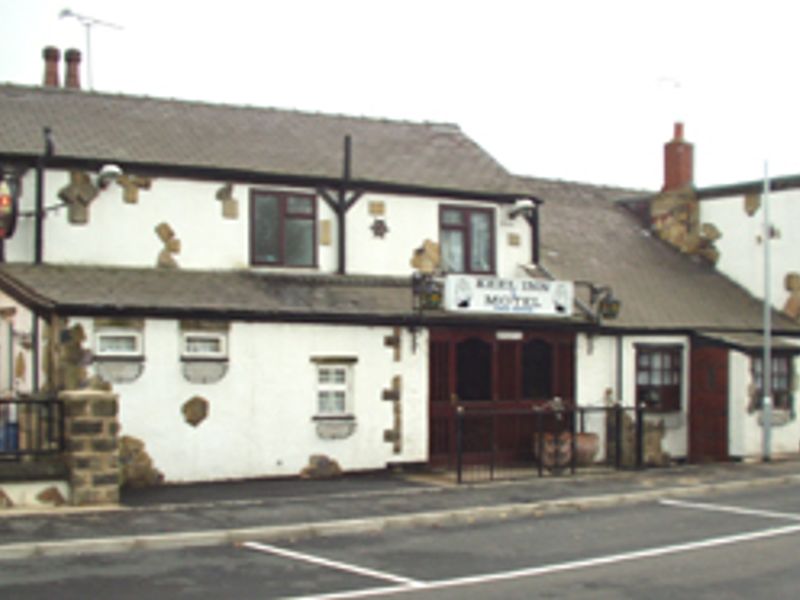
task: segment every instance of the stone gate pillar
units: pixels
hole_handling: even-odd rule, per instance
[[[120,483],[119,468],[118,418],[118,396],[111,392],[99,390],[62,391],[58,397],[64,402],[65,418],[65,452],[71,490],[71,504],[80,506],[118,503]]]

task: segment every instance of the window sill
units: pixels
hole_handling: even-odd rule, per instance
[[[339,440],[346,439],[352,436],[355,432],[357,424],[354,416],[350,415],[318,415],[311,418],[315,424],[317,436],[323,440]]]
[[[317,422],[355,422],[356,419],[354,415],[350,414],[340,414],[333,415],[319,414],[312,417],[312,421]]]
[[[780,427],[788,424],[794,420],[794,414],[790,409],[782,408],[772,408],[770,416],[770,426]],[[764,427],[764,413],[763,409],[757,409],[757,421],[759,426]]]
[[[92,356],[95,363],[112,363],[135,362],[144,362],[145,358],[144,355],[139,354],[125,355],[96,355]]]
[[[229,365],[227,358],[213,358],[209,357],[201,358],[200,357],[188,358],[182,357],[181,360],[182,373],[186,381],[197,384],[209,384],[216,383],[222,379],[227,373]]]
[[[138,379],[143,373],[145,366],[144,356],[138,355],[130,356],[94,356],[94,362],[96,374],[106,381],[113,384],[119,384],[130,383]]]
[[[180,358],[181,363],[228,363],[230,359],[226,356],[197,356],[185,355]]]

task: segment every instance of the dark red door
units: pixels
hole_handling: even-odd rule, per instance
[[[520,439],[530,440],[532,421],[499,414],[503,411],[530,410],[533,405],[560,397],[569,404],[574,398],[574,335],[565,333],[527,331],[514,334],[499,334],[493,330],[440,329],[431,331],[429,354],[429,440],[430,462],[436,466],[452,465],[456,454],[457,410],[461,405],[470,416],[464,420],[463,442],[464,460],[469,461],[471,453],[480,461],[479,455],[491,452],[498,461],[511,460],[521,447],[529,448],[529,443],[521,444]]]
[[[693,345],[691,353],[691,382],[689,404],[689,457],[692,462],[723,461],[728,459],[728,349],[718,346],[699,346]]]

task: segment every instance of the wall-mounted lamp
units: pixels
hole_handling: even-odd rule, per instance
[[[621,307],[621,301],[613,295],[613,291],[610,286],[604,285],[599,285],[589,281],[583,281],[579,280],[574,282],[576,286],[580,285],[588,288],[590,295],[589,302],[595,321],[600,324],[601,319],[608,319],[612,320],[618,317]]]

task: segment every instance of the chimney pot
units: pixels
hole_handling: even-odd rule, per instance
[[[81,54],[79,50],[73,48],[67,50],[65,54],[66,67],[65,82],[65,88],[80,89],[80,68]]]
[[[677,121],[674,125],[674,138],[664,146],[664,182],[663,191],[679,190],[693,187],[693,145],[684,140],[684,124]]]
[[[48,46],[43,49],[43,57],[45,62],[45,66],[43,84],[46,87],[60,87],[58,70],[61,53],[58,48],[52,46]]]

